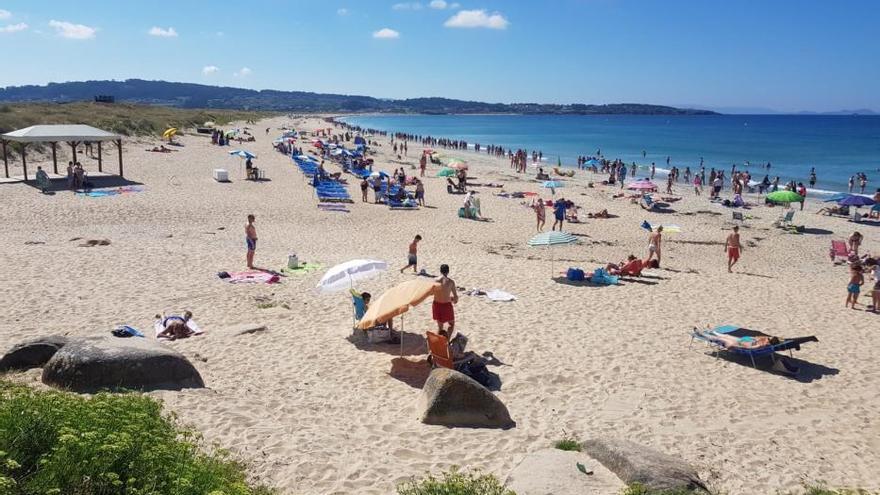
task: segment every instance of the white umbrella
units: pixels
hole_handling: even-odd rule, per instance
[[[316,286],[320,291],[325,293],[336,292],[347,289],[352,288],[354,282],[374,277],[388,268],[387,262],[374,260],[356,259],[335,266],[329,269]]]

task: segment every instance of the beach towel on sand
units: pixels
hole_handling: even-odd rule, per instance
[[[251,271],[235,272],[225,272],[229,277],[221,277],[221,279],[229,283],[235,284],[242,283],[268,283],[266,284],[277,283],[281,280],[278,274],[271,272],[255,270],[249,270]]]
[[[293,268],[285,267],[280,270],[280,272],[286,275],[300,275],[310,273],[320,269],[323,265],[319,263],[300,263],[297,268]]]

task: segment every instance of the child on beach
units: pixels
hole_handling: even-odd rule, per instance
[[[401,273],[408,268],[412,267],[414,273],[417,273],[417,254],[418,244],[422,239],[421,235],[416,235],[413,241],[409,244],[408,253],[408,264],[404,267],[400,269],[400,273]]]
[[[880,263],[876,263],[871,271],[874,282],[872,293],[872,312],[876,313],[880,313]]]
[[[861,264],[856,262],[851,264],[850,269],[850,280],[847,289],[847,297],[845,307],[851,306],[852,309],[855,309],[861,286],[864,284],[864,277],[862,271]]]
[[[537,232],[542,232],[545,224],[545,204],[541,198],[537,198],[533,203],[532,207],[536,213],[537,225]]]
[[[247,253],[246,254],[246,263],[248,269],[254,269],[253,262],[256,248],[257,238],[256,230],[254,225],[255,217],[252,213],[247,216],[247,223],[245,228]]]
[[[732,274],[732,268],[738,261],[742,247],[740,239],[739,230],[739,226],[733,226],[733,232],[726,238],[725,247],[728,257],[728,272]]]

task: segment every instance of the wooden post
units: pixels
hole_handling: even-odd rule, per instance
[[[123,157],[122,140],[121,138],[116,141],[116,143],[118,147],[118,160],[119,176],[123,178]]]
[[[58,173],[57,155],[56,152],[57,143],[56,142],[52,142],[52,149],[53,169],[55,174],[57,175]]]
[[[102,144],[99,140],[97,144],[98,148],[98,171],[102,173]]]
[[[27,182],[28,180],[27,166],[26,159],[26,149],[27,143],[21,143],[21,153],[24,175],[24,181]]]
[[[74,164],[75,166],[77,162],[77,145],[78,143],[76,141],[72,141],[67,143],[72,147],[72,160]]]
[[[6,140],[2,140],[1,142],[0,140],[0,145],[2,145],[3,157],[4,162],[5,178],[9,178],[8,164],[7,151],[7,142]]]

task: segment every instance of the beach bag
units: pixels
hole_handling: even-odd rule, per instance
[[[585,274],[583,270],[578,268],[568,268],[566,275],[567,280],[572,281],[585,281]]]

